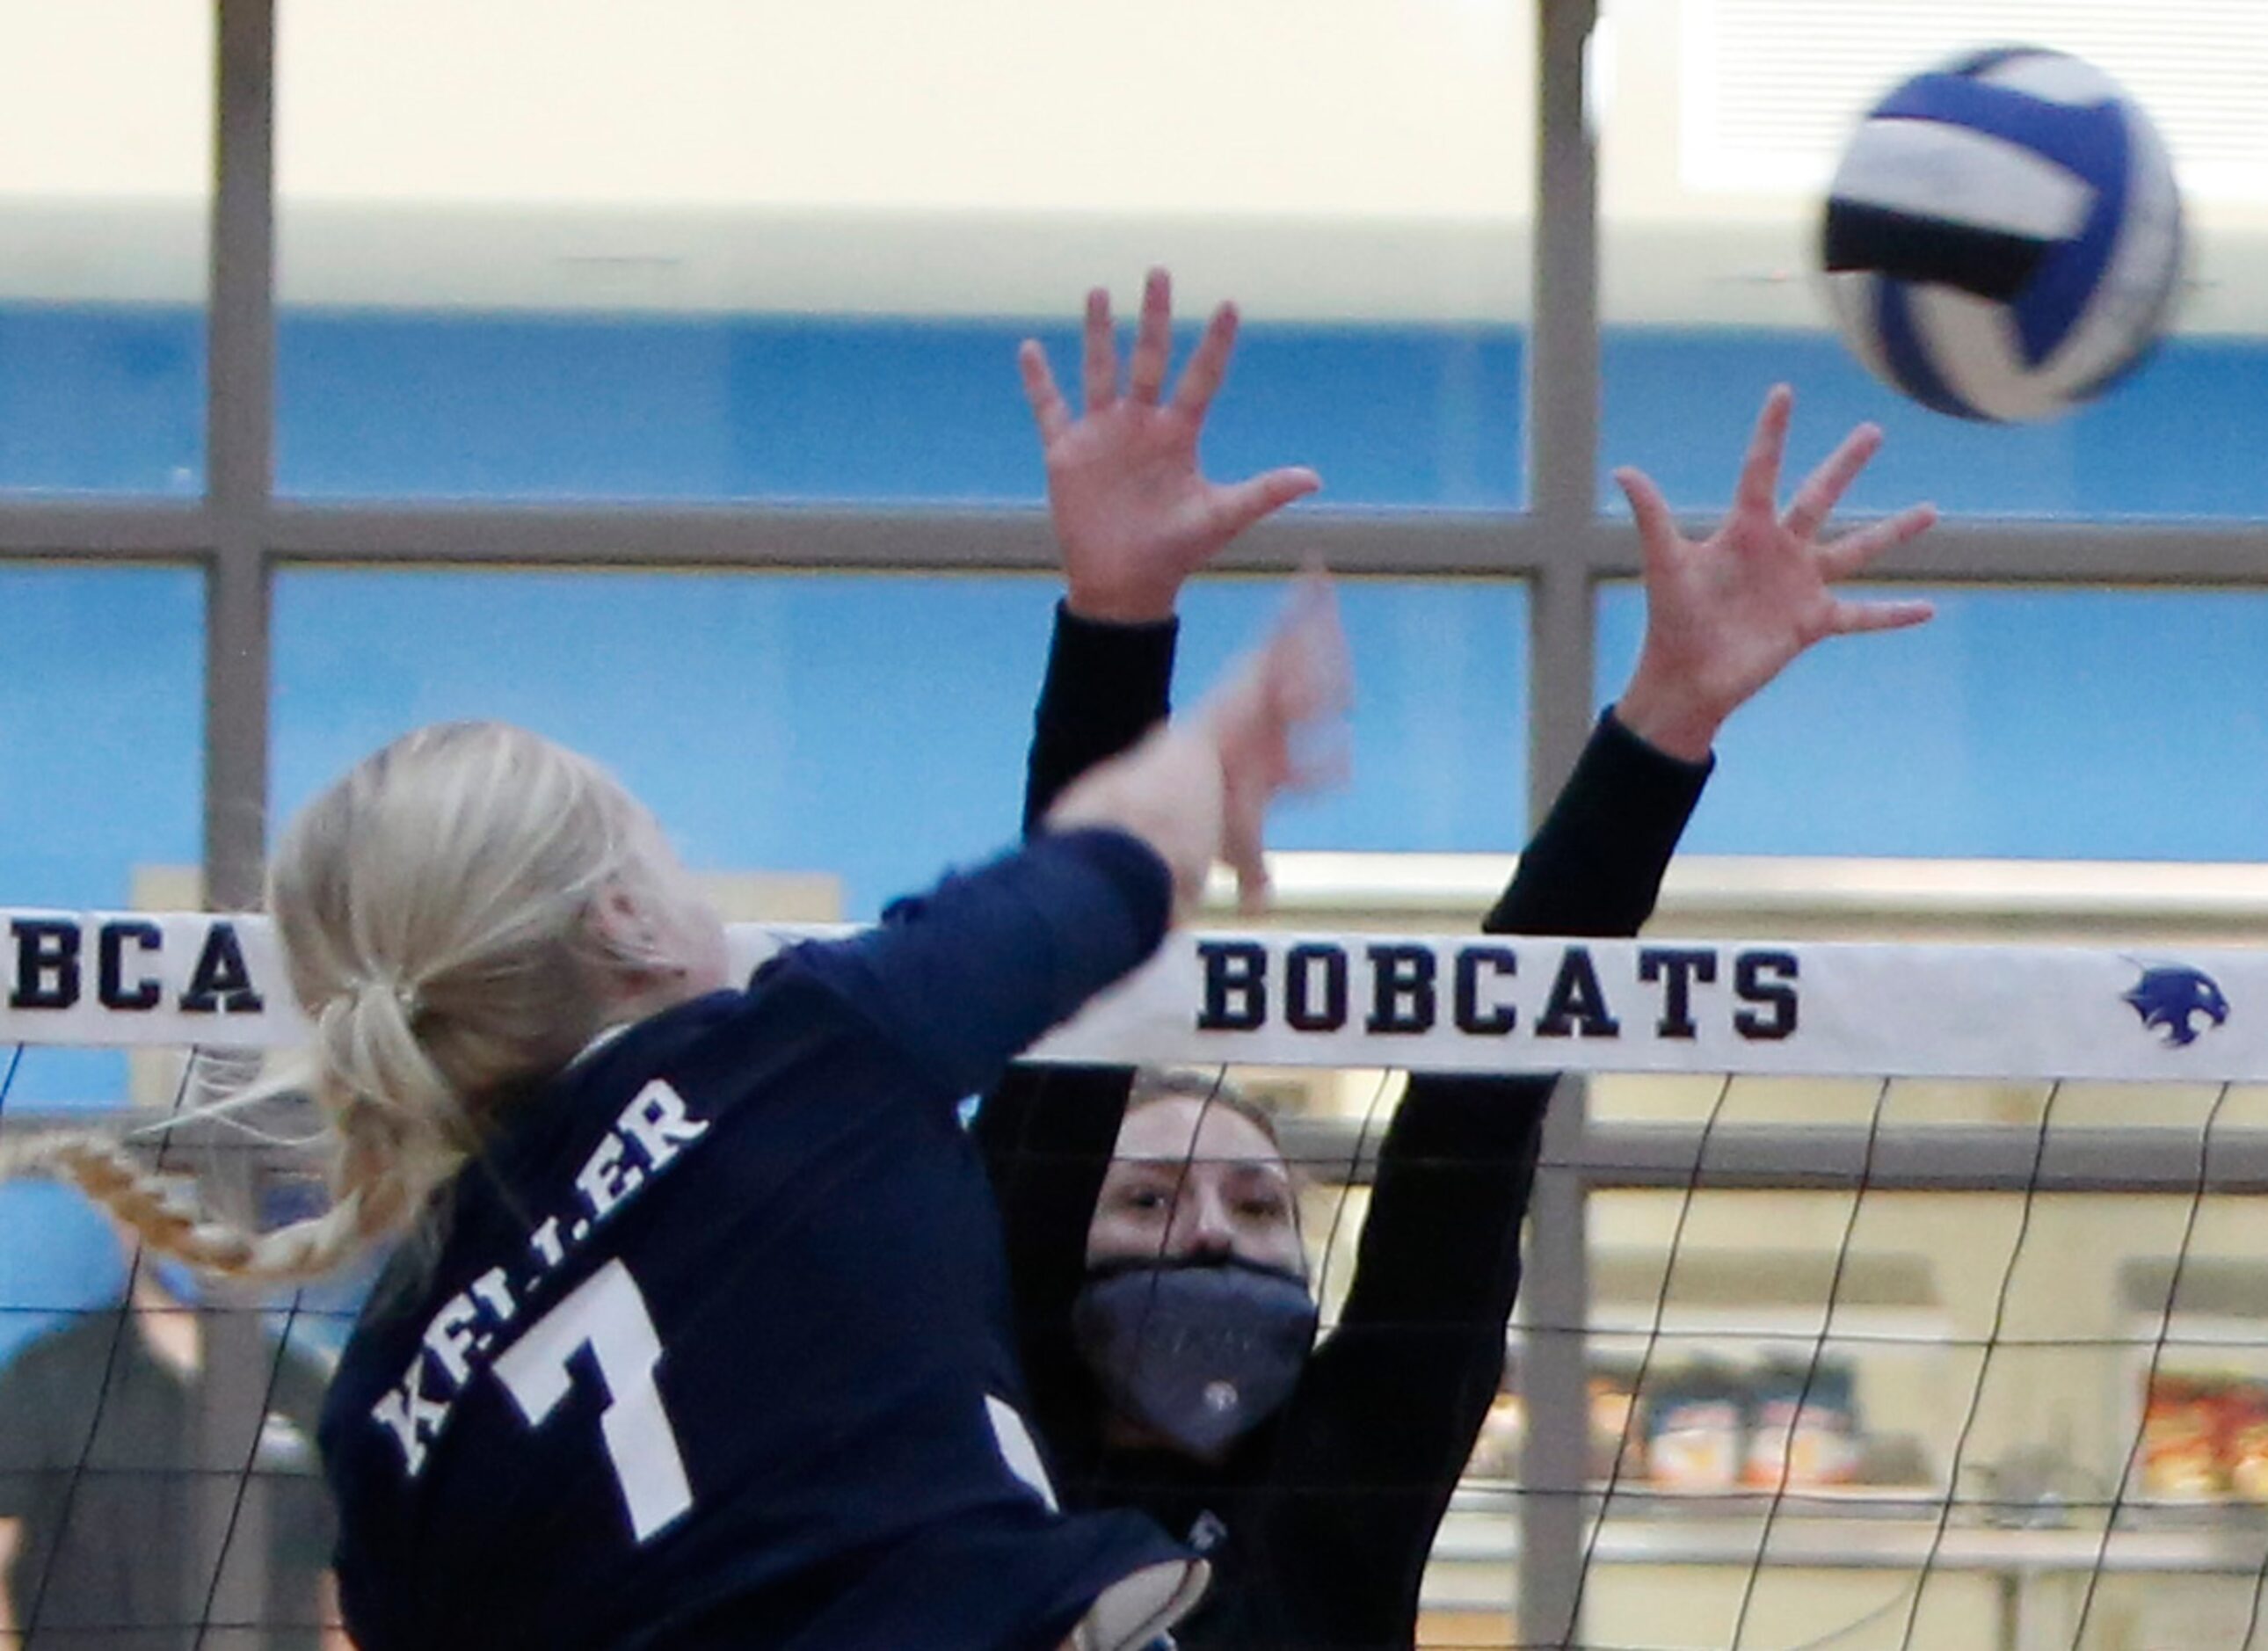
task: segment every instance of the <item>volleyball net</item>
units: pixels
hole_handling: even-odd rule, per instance
[[[1153,965],[1041,1045],[1034,1058],[1216,1072],[1270,1106],[1305,1179],[1303,1227],[1328,1330],[1352,1268],[1380,1147],[1410,1072],[1566,1073],[1545,1133],[1507,1370],[1433,1551],[1421,1644],[1668,1648],[2268,1647],[2268,957],[2236,949],[1640,940],[1270,932],[1177,935]],[[95,1424],[63,1463],[0,1460],[0,1485],[74,1485],[82,1524],[106,1483],[173,1486],[192,1507],[176,1596],[209,1646],[313,1644],[324,1607],[301,1537],[313,1463],[292,1407],[354,1311],[354,1286],[257,1300],[209,1291],[176,1307],[144,1257],[89,1263],[105,1229],[46,1189],[15,1189],[0,1212],[0,1356],[19,1370],[65,1326],[101,1323],[112,1351],[93,1383],[95,1410],[129,1362],[116,1303],[124,1292],[201,1323],[211,1375],[187,1446],[138,1463]],[[10,911],[1,941],[0,1131],[102,1117],[146,1125],[225,1093],[301,1032],[266,924],[254,918]],[[318,1193],[308,1118],[284,1104],[149,1139],[251,1220],[284,1220]],[[812,930],[740,926],[733,940],[743,966]]]

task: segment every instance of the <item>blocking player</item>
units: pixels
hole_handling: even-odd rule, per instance
[[[1337,1324],[1319,1343],[1291,1171],[1268,1118],[1210,1078],[1050,1066],[1018,1070],[983,1102],[976,1126],[1002,1196],[1020,1338],[1040,1432],[1059,1462],[1068,1506],[1141,1508],[1204,1550],[1215,1568],[1209,1596],[1174,1632],[1181,1647],[1260,1651],[1411,1644],[1425,1560],[1499,1383],[1550,1079],[1413,1076],[1383,1139],[1353,1279]],[[1775,495],[1792,406],[1784,388],[1766,398],[1728,516],[1705,542],[1687,541],[1646,477],[1621,472],[1644,545],[1648,623],[1641,660],[1484,925],[1490,932],[1631,935],[1645,919],[1708,771],[1717,727],[1793,658],[1825,637],[1918,623],[1927,603],[1852,601],[1832,586],[1933,520],[1920,506],[1822,544],[1827,514],[1881,440],[1871,426],[1854,431],[1781,508]],[[1067,580],[1033,741],[1027,807],[1037,821],[1062,785],[1166,715],[1179,590],[1263,504],[1309,491],[1312,473],[1285,469],[1228,489],[1204,478],[1197,438],[1227,365],[1237,316],[1217,312],[1168,394],[1169,284],[1151,276],[1123,383],[1105,298],[1089,299],[1083,410],[1071,412],[1035,343],[1022,351]]]

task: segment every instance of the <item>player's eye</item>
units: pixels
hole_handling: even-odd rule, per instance
[[[1170,1210],[1173,1202],[1171,1195],[1163,1190],[1152,1187],[1136,1187],[1128,1189],[1121,1194],[1119,1201],[1122,1208],[1143,1213],[1161,1212]]]

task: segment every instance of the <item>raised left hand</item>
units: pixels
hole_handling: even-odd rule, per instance
[[[1166,270],[1152,269],[1145,283],[1140,321],[1123,388],[1108,292],[1098,287],[1087,295],[1084,337],[1084,413],[1075,416],[1058,388],[1040,343],[1027,339],[1018,352],[1023,383],[1042,437],[1052,520],[1063,553],[1070,609],[1084,617],[1124,623],[1149,623],[1171,617],[1182,585],[1248,527],[1322,485],[1314,471],[1296,467],[1276,469],[1233,484],[1211,483],[1200,470],[1197,448],[1207,410],[1225,380],[1239,323],[1233,305],[1217,308],[1170,397],[1164,395],[1171,348],[1171,285]]]
[[[1703,760],[1725,719],[1808,647],[1829,637],[1907,627],[1927,621],[1933,608],[1924,600],[1855,601],[1837,595],[1831,584],[1860,572],[1877,555],[1924,532],[1936,520],[1933,506],[1919,504],[1823,544],[1818,537],[1835,505],[1882,442],[1879,428],[1862,424],[1807,478],[1783,514],[1776,496],[1794,398],[1784,384],[1768,394],[1740,475],[1734,505],[1714,533],[1699,542],[1684,538],[1655,483],[1634,468],[1615,472],[1636,519],[1643,546],[1647,621],[1640,660],[1615,713],[1625,727],[1670,755]]]

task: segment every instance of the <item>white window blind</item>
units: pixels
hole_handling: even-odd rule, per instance
[[[2084,57],[2117,79],[2148,111],[2169,144],[2184,191],[2198,200],[2268,202],[2268,0],[1684,0],[1681,44],[1681,173],[1689,189],[1814,189],[1825,181],[1849,129],[1863,111],[1904,77],[1967,49],[2012,44],[2036,45]]]

